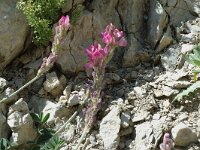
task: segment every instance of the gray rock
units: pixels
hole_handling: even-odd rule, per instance
[[[186,54],[188,52],[192,51],[192,50],[194,47],[194,45],[190,44],[183,44],[181,49],[181,53]]]
[[[132,119],[132,121],[133,123],[145,120],[146,119],[149,114],[150,116],[150,113],[146,111],[140,111],[142,112],[138,112],[135,114],[134,115]]]
[[[173,81],[165,83],[165,85],[169,86],[173,88],[180,89],[189,87],[191,84],[189,81]]]
[[[134,91],[136,95],[136,96],[140,97],[144,97],[146,94],[146,90],[142,87],[134,87]]]
[[[66,130],[62,132],[61,135],[62,138],[66,140],[65,141],[69,142],[70,141],[74,138],[75,134],[75,129],[77,128],[73,125],[69,125],[64,129]]]
[[[121,124],[123,128],[125,128],[129,127],[129,123],[131,116],[130,117],[130,112],[126,111],[128,112],[123,112],[121,115]]]
[[[0,77],[0,93],[2,93],[7,85],[8,83],[5,79]]]
[[[159,42],[162,37],[164,33],[163,32],[164,28],[166,28],[168,24],[168,16],[167,14],[160,3],[156,0],[152,0],[150,3],[150,8],[148,25],[149,29],[148,32],[148,36],[147,38],[152,47],[155,48],[155,47],[158,41]]]
[[[68,117],[70,113],[71,115],[71,110],[67,108],[64,104],[56,103],[56,104],[46,99],[37,97],[38,96],[32,96],[29,103],[30,107],[31,108],[32,108],[34,112],[39,114],[39,113],[43,112],[45,114],[50,113],[50,116],[47,122],[50,126],[51,125],[55,122],[55,120],[57,117],[61,119],[63,117]]]
[[[184,147],[192,143],[192,142],[196,142],[197,140],[197,136],[195,132],[193,132],[191,128],[190,128],[185,124],[181,122],[182,123],[180,123],[173,128],[172,127],[172,131],[171,129],[173,140],[174,138],[175,145],[180,146],[184,146]]]
[[[15,143],[18,145],[25,144],[29,141],[34,141],[37,136],[37,132],[35,126],[34,128],[32,117],[30,116],[28,106],[26,102],[21,99],[16,102],[16,103],[11,106],[9,110],[7,122],[10,127],[12,131],[11,142]]]
[[[9,87],[7,88],[1,93],[0,94],[0,99],[2,99],[12,94],[14,91],[12,88]],[[13,101],[17,100],[18,96],[16,95],[14,96],[9,100],[12,101],[13,99]]]
[[[198,2],[195,2],[195,0],[194,1],[190,1],[190,4],[189,2],[188,4],[189,0],[185,1],[171,0],[160,0],[160,2],[163,6],[163,7],[169,15],[170,17],[170,24],[171,22],[174,26],[178,26],[181,25],[181,22],[184,22],[188,20],[195,19],[196,15],[192,15],[194,14],[196,13],[191,13],[189,12],[193,12],[193,8],[192,7],[197,7],[199,6]],[[191,7],[189,7],[190,5]],[[174,15],[175,14],[177,15]]]
[[[9,127],[7,123],[6,115],[7,111],[5,104],[1,104],[0,107],[0,138],[8,138],[8,137],[10,133],[11,132]]]
[[[0,53],[0,70],[4,69],[6,65],[7,65],[17,56],[24,50],[24,47],[27,36],[28,30],[28,25],[24,16],[16,7],[16,0],[10,0],[8,1],[4,0],[0,0],[1,5],[0,6]]]
[[[136,131],[135,143],[134,148],[136,150],[150,150],[151,148],[151,144],[153,141],[153,131],[152,126],[150,122],[144,122],[144,123],[137,125],[135,129]]]
[[[105,76],[105,82],[106,84],[110,84],[120,81],[120,79],[121,79],[119,75],[115,73],[106,73]]]
[[[120,138],[118,134],[119,134],[120,126],[121,122],[120,117],[120,110],[118,106],[117,106],[114,108],[103,118],[101,123],[100,124],[100,135],[103,140],[104,144],[104,149],[107,150],[114,150],[118,147],[119,143],[119,138]]]
[[[168,49],[167,50],[165,53],[161,54],[161,62],[163,67],[168,71],[170,71],[175,70],[175,69],[177,65],[177,60],[179,59],[181,51],[180,52],[180,48],[177,47],[173,48],[172,47]]]
[[[136,78],[138,77],[138,72],[136,71],[132,71],[130,75],[130,77],[135,79]]]
[[[58,77],[56,73],[54,72],[50,73],[49,72],[46,76],[46,80],[43,84],[45,91],[46,91],[53,95],[53,96],[57,96],[61,94],[64,89],[64,88],[66,84],[66,77],[65,79],[64,75],[59,78]]]
[[[169,26],[168,26],[167,30],[162,37],[158,46],[156,49],[157,54],[159,52],[160,52],[167,47],[173,42],[173,39],[171,34],[171,30]]]
[[[74,106],[79,104],[81,99],[79,97],[77,94],[73,94],[68,100],[67,102],[68,106]]]

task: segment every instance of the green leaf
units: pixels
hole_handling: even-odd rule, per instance
[[[3,138],[1,138],[0,141],[0,150],[8,150],[10,147],[10,143],[7,139]]]
[[[189,93],[193,92],[199,88],[200,88],[200,81],[198,81],[196,82],[189,87],[185,90],[182,91],[182,92],[177,95],[176,96],[173,101],[178,100],[176,101],[180,101],[184,96],[188,96]]]
[[[34,113],[30,113],[31,116],[34,122],[42,123],[41,122],[41,120],[38,114]]]
[[[50,113],[48,113],[44,116],[42,116],[42,120],[41,121],[43,124],[46,123],[50,116]]]
[[[47,142],[45,144],[41,149],[42,150],[59,150],[60,146],[61,148],[64,143],[64,140],[63,140],[56,136],[53,137]]]

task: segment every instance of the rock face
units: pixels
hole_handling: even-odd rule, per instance
[[[36,137],[37,136],[37,132],[33,125],[33,121],[31,115],[30,117],[28,106],[26,102],[21,99],[19,100],[9,108],[8,117],[7,122],[10,127],[12,131],[11,142],[15,143],[18,145],[25,144],[29,141],[33,141]]]
[[[96,40],[100,41],[99,33],[105,28],[105,26],[111,22],[116,26],[125,31],[128,44],[126,48],[120,48],[118,52],[118,56],[117,60],[118,62],[122,61],[124,67],[134,66],[141,62],[150,61],[149,57],[150,57],[146,50],[155,50],[156,52],[160,52],[167,47],[173,42],[174,29],[181,25],[181,21],[185,21],[196,18],[200,15],[200,2],[196,0],[189,1],[189,0],[182,1],[176,0],[104,0],[104,2],[96,0],[91,1],[93,2],[87,2],[87,8],[82,11],[80,16],[74,26],[72,25],[68,34],[64,41],[65,44],[62,46],[61,59],[58,60],[57,65],[59,66],[63,73],[75,73],[80,71],[84,69],[83,67],[87,60],[87,58],[83,51],[84,48],[87,48]],[[78,2],[74,1],[74,5],[70,0],[68,7],[63,9],[65,13],[69,11],[78,4],[82,5],[83,1]]]
[[[104,144],[104,146],[105,150],[114,150],[118,147],[119,141],[119,135],[118,135],[120,128],[121,121],[120,118],[120,112],[119,107],[116,107],[112,109],[109,114],[106,115],[103,119],[100,125],[100,135],[103,140]]]
[[[28,31],[28,26],[26,22],[25,18],[19,10],[17,10],[16,5],[16,0],[8,0],[10,1],[4,0],[0,0],[0,47],[0,70],[4,69],[4,67],[8,64],[21,52],[22,52],[24,47]]]

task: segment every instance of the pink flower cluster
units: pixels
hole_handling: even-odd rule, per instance
[[[69,17],[67,14],[66,16],[62,16],[59,21],[58,26],[54,29],[56,29],[56,34],[59,34],[62,30],[66,30],[67,31],[68,30],[70,26],[70,24],[69,20],[70,22]]]
[[[86,54],[89,58],[89,62],[87,64],[86,62],[85,68],[88,69],[100,67],[102,67],[105,59],[106,59],[111,51],[111,49],[113,49],[118,46],[125,46],[127,45],[127,41],[125,39],[123,31],[121,31],[118,29],[111,23],[112,24],[107,25],[103,33],[102,31],[101,34],[102,40],[105,45],[105,46],[103,49],[100,44],[96,42],[92,45],[91,45],[89,49],[86,49],[84,50]],[[105,63],[104,67],[106,65]]]
[[[103,43],[107,44],[111,44],[113,46],[125,46],[127,45],[127,41],[125,40],[123,31],[118,30],[120,29],[115,28],[115,26],[111,23],[105,28],[104,32],[101,32],[101,35]]]
[[[49,70],[53,65],[57,59],[59,52],[59,47],[60,45],[65,32],[69,29],[70,24],[69,20],[69,16],[68,15],[66,16],[62,16],[59,21],[58,26],[55,27],[56,32],[55,34],[53,43],[51,51],[52,51],[49,56],[44,58],[43,61],[43,62],[39,70],[38,69],[38,74],[42,74]]]
[[[102,66],[103,62],[107,55],[109,51],[109,47],[107,46],[106,45],[103,49],[99,43],[95,42],[93,45],[91,45],[89,49],[86,49],[84,50],[86,54],[89,58],[89,62],[85,64],[86,69],[89,69],[94,67],[95,68],[99,66]]]
[[[171,150],[173,145],[173,142],[171,138],[170,139],[170,134],[169,133],[165,133],[163,139],[163,143],[160,144],[160,150]]]

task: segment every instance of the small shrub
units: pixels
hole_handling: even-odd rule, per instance
[[[33,42],[38,45],[46,45],[52,37],[53,33],[51,28],[52,28],[53,23],[57,21],[59,18],[60,14],[60,10],[63,4],[64,4],[64,0],[47,0],[49,1],[43,0],[19,0],[19,1],[17,4],[17,8],[21,10],[25,15],[29,24],[33,31]]]
[[[189,87],[185,90],[184,90],[177,95],[173,101],[174,102],[175,100],[179,100],[178,101],[182,99],[184,96],[188,96],[189,94],[193,92],[199,88],[200,88],[200,81],[196,81],[197,79],[197,74],[200,73],[200,67],[199,69],[200,65],[200,47],[199,45],[197,46],[193,49],[193,53],[188,53],[190,54],[185,55],[185,58],[188,63],[192,64],[198,68],[194,70],[193,71],[194,75],[194,79],[196,82]]]

